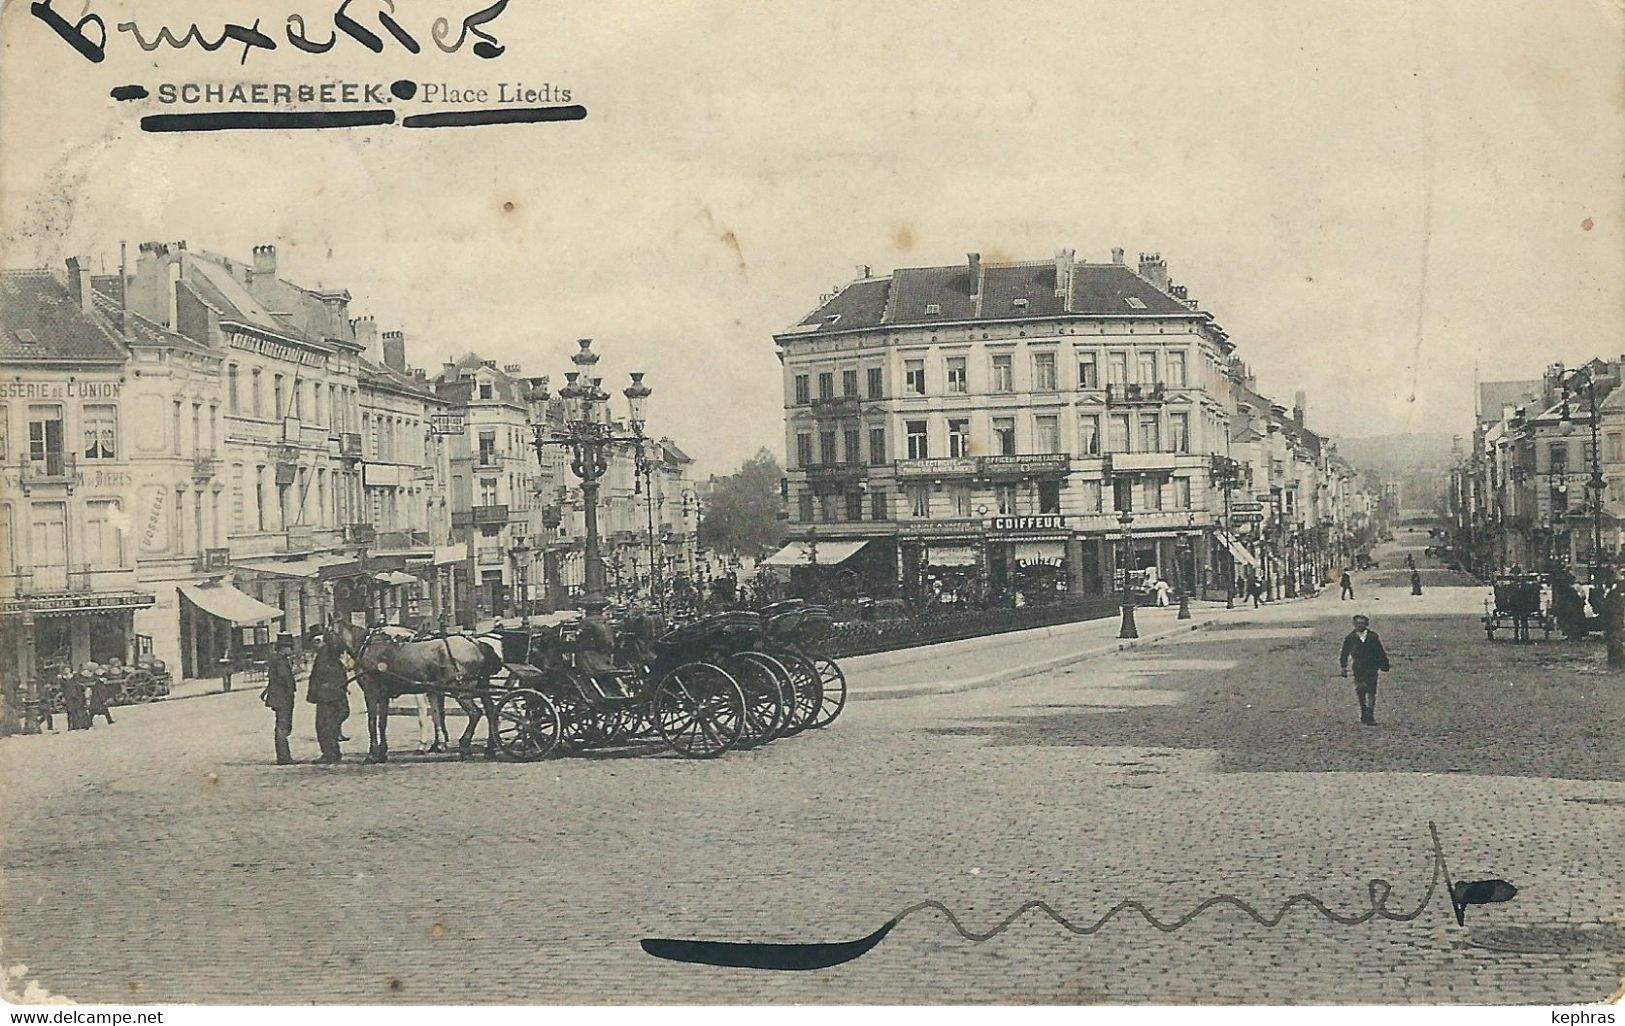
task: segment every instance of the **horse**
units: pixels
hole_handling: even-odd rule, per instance
[[[388,761],[387,730],[389,701],[398,696],[424,694],[441,702],[448,693],[459,703],[469,720],[459,743],[459,756],[470,757],[472,736],[483,713],[488,727],[487,756],[495,759],[498,750],[495,705],[487,692],[471,695],[463,692],[475,681],[482,685],[503,667],[500,651],[469,635],[455,634],[433,639],[411,640],[412,632],[405,627],[371,629],[338,620],[328,628],[336,641],[355,661],[358,679],[367,703],[369,734],[369,762]]]
[[[419,732],[418,754],[447,752],[449,738],[445,718],[445,697],[443,693],[412,695]],[[374,636],[393,641],[424,640],[433,636],[421,629],[414,630],[403,625],[383,625],[373,629]]]

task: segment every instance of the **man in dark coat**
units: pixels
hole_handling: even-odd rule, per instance
[[[306,699],[316,706],[315,727],[321,754],[314,762],[318,764],[335,764],[341,761],[340,741],[342,724],[349,714],[348,693],[349,679],[342,660],[337,640],[330,636],[321,643],[311,669]]]
[[[279,635],[267,666],[267,686],[262,695],[262,702],[275,713],[274,740],[277,765],[293,764],[289,743],[297,690],[295,675],[291,662],[292,636],[284,633]]]
[[[1340,600],[1345,599],[1352,599],[1355,597],[1351,573],[1348,569],[1343,569],[1340,577],[1341,591]]]
[[[1347,679],[1352,660],[1356,693],[1361,707],[1361,723],[1368,725],[1375,725],[1374,713],[1378,674],[1390,670],[1389,659],[1378,635],[1369,629],[1369,617],[1358,615],[1353,618],[1353,629],[1344,639],[1340,657],[1341,675]]]

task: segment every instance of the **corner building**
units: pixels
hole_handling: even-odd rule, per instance
[[[972,252],[961,266],[900,268],[887,276],[865,276],[838,290],[795,326],[775,336],[783,364],[792,544],[772,559],[823,577],[834,590],[879,596],[952,593],[966,601],[1041,602],[1063,595],[1111,593],[1122,565],[1150,570],[1199,590],[1223,590],[1216,554],[1226,543],[1213,467],[1229,446],[1232,345],[1214,319],[1170,279],[1162,257],[1146,253],[1130,268],[1119,248],[1106,263],[1080,262],[1066,249],[1049,261],[993,263]],[[1124,510],[1134,515],[1126,534],[1119,517]]]

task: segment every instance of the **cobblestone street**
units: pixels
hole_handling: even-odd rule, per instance
[[[1413,598],[1400,570],[1357,574],[1358,602],[1319,598],[1211,614],[1214,626],[991,687],[852,704],[835,726],[709,763],[664,758],[578,758],[523,765],[402,755],[386,766],[361,766],[366,721],[353,717],[345,766],[271,766],[271,715],[247,692],[122,710],[114,728],[0,742],[5,782],[3,957],[49,989],[82,1002],[1364,1002],[1571,1002],[1600,1000],[1619,987],[1625,935],[1620,682],[1601,672],[1602,645],[1487,643],[1477,621],[1485,591],[1453,573],[1426,571],[1427,595]],[[1128,915],[1083,938],[1034,913],[986,943],[965,942],[935,912],[913,915],[863,959],[822,972],[777,974],[663,963],[638,949],[642,936],[789,941],[852,940],[918,900],[940,899],[972,929],[985,929],[1031,898],[1083,924],[1129,898],[1172,920],[1214,894],[1231,893],[1269,912],[1305,890],[1346,915],[1369,909],[1368,879],[1392,881],[1391,909],[1414,909],[1433,869],[1428,823],[1436,823],[1454,878],[1506,877],[1520,888],[1513,903],[1470,909],[1464,930],[1440,893],[1417,921],[1338,926],[1301,907],[1272,930],[1222,907],[1167,935]],[[1337,677],[1337,650],[1352,610],[1369,611],[1393,658],[1372,727],[1360,726],[1351,682]],[[295,756],[315,756],[309,705],[296,711]],[[853,690],[882,686],[891,670],[853,668]],[[1172,626],[1171,611],[1150,611],[1141,630]],[[392,736],[404,750],[416,731],[399,719]]]

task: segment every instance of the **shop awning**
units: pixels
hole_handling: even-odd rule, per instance
[[[449,565],[467,561],[469,554],[467,544],[455,545],[436,546],[433,551],[432,561],[434,565]]]
[[[263,603],[225,583],[211,585],[178,585],[179,592],[199,608],[211,615],[241,626],[254,625],[282,618],[283,614],[280,609]]]
[[[300,579],[315,579],[319,576],[328,577],[335,576],[332,569],[356,562],[351,557],[331,555],[314,555],[292,560],[264,560],[252,562],[241,562],[234,564],[234,569],[269,575]],[[323,570],[329,571],[325,576]]]
[[[837,565],[850,558],[867,544],[867,540],[832,540],[816,542],[816,561],[818,565]],[[790,543],[758,565],[765,566],[812,566],[813,546],[806,542],[797,541]]]
[[[382,584],[391,586],[410,585],[418,583],[419,579],[402,571],[390,570],[374,575],[374,580]]]
[[[1258,559],[1254,556],[1243,546],[1238,543],[1232,536],[1221,533],[1219,536],[1231,553],[1233,558],[1238,564],[1255,567],[1261,566]]]

